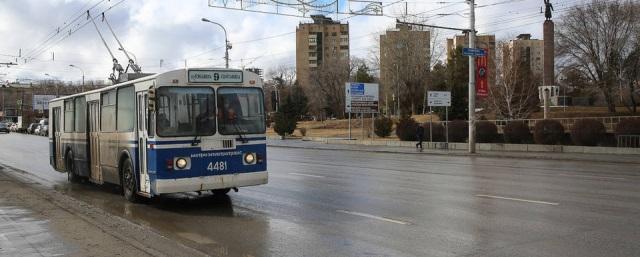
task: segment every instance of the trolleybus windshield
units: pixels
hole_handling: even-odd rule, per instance
[[[256,88],[222,87],[218,89],[218,127],[220,134],[226,135],[243,134],[259,134],[265,132],[265,119],[263,101],[263,94],[260,88]]]
[[[157,91],[157,117],[156,122],[158,135],[164,137],[199,136],[209,136],[215,134],[216,120],[215,100],[213,88],[208,87],[160,87]]]

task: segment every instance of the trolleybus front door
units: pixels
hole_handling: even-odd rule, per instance
[[[89,147],[90,155],[89,153],[91,174],[91,180],[95,183],[102,184],[103,182],[102,174],[100,170],[100,163],[99,156],[100,158],[99,135],[99,121],[100,113],[99,115],[100,106],[98,101],[93,101],[88,103],[89,108],[88,122],[89,120]]]
[[[147,170],[147,138],[148,136],[146,128],[147,120],[147,92],[137,92],[137,127],[138,149],[139,177],[138,175],[140,192],[150,194],[150,181],[149,176]]]

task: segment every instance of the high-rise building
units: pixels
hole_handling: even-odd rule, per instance
[[[426,85],[428,79],[430,60],[430,32],[406,25],[400,24],[396,24],[396,28],[388,30],[382,35],[380,35],[380,73],[381,95],[385,104],[390,110],[397,110],[397,106],[391,106],[391,102],[396,101],[395,97],[401,96],[400,102],[409,103],[413,106],[418,106],[424,97],[422,97],[423,92],[417,92]]]
[[[330,18],[322,15],[310,15],[314,23],[301,23],[296,30],[296,74],[299,85],[306,86],[310,86],[311,83],[310,78],[312,72],[326,63],[344,62],[345,64],[349,62],[349,25],[334,21]]]
[[[542,76],[543,72],[544,56],[543,54],[544,50],[544,41],[537,39],[531,39],[531,34],[520,34],[516,39],[512,40],[504,47],[502,59],[505,62],[510,61],[518,64],[522,63],[530,67],[531,72],[536,75]]]

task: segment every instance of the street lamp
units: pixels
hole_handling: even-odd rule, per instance
[[[56,97],[59,97],[59,85],[55,83],[55,77],[47,73],[46,73],[43,75],[50,77],[53,81],[54,86],[56,89]]]
[[[85,79],[85,75],[84,70],[79,67],[72,64],[71,64],[68,66],[79,69],[81,71],[82,75],[82,83],[81,88],[83,92],[84,90]]]
[[[200,19],[204,22],[208,22],[219,26],[223,29],[225,36],[225,54],[226,68],[229,68],[229,59],[228,50],[232,48],[232,47],[227,37],[227,32],[225,28],[220,24],[216,22],[211,21],[205,18]]]

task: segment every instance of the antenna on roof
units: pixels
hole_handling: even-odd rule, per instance
[[[87,10],[87,19],[91,20],[102,41],[104,45],[107,49],[109,53],[112,58],[113,65],[112,69],[112,73],[110,74],[109,78],[115,85],[118,81],[120,76],[124,71],[124,70],[117,60],[108,46],[103,36],[97,26],[97,25],[94,20],[91,16],[89,12],[89,10]],[[117,73],[117,78],[116,75],[116,71]]]
[[[113,30],[105,16],[104,11],[102,14],[102,21],[106,23],[109,29],[116,40],[120,48],[119,49],[123,51],[128,60],[128,64],[126,69],[125,72],[128,71],[129,67],[136,73],[141,73],[141,69],[129,55],[127,51],[121,43]]]

